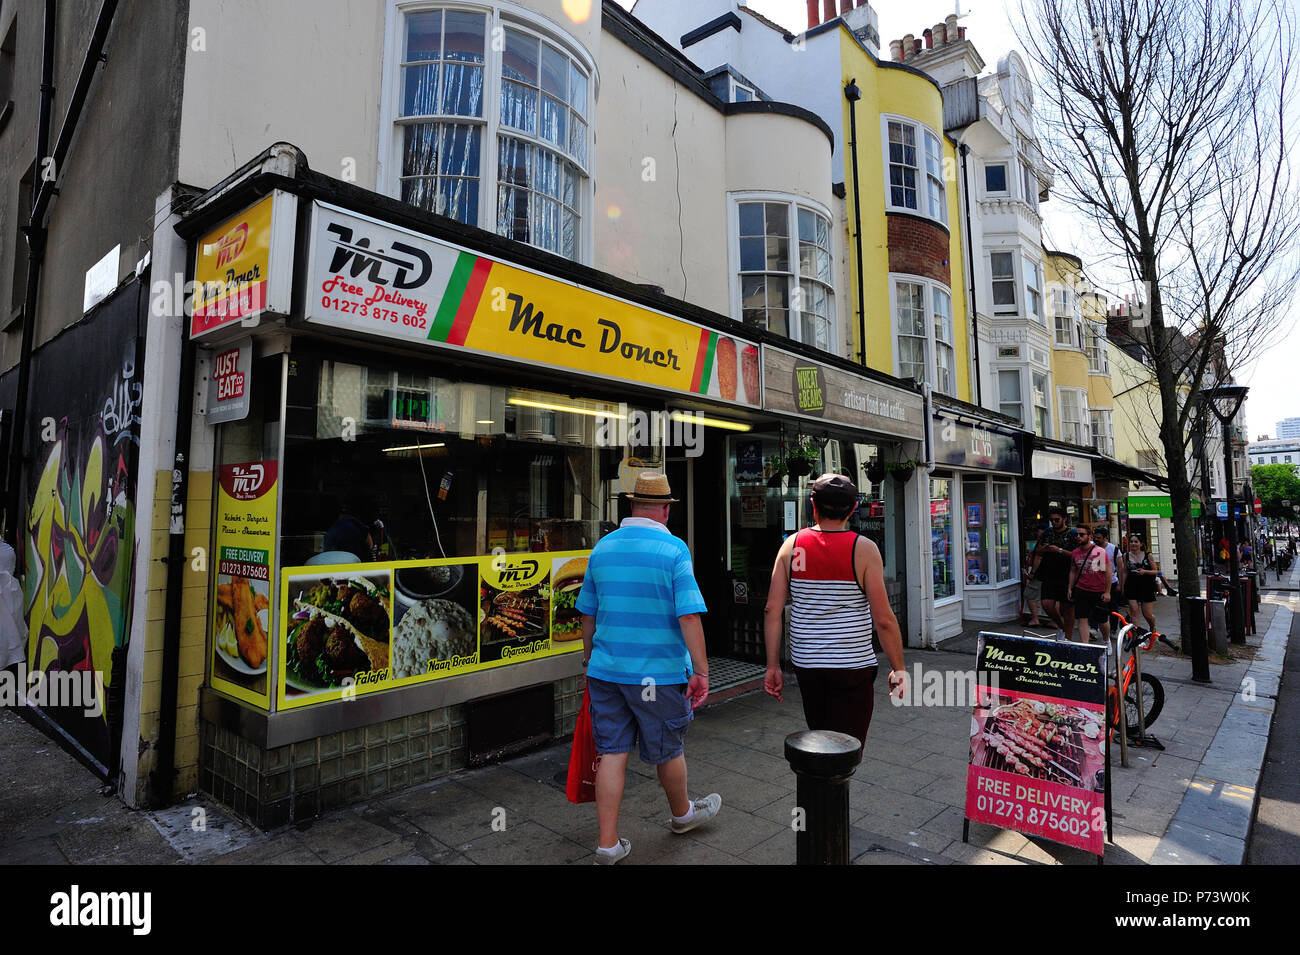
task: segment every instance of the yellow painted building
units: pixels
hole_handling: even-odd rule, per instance
[[[956,179],[957,157],[953,142],[943,131],[943,100],[935,81],[914,69],[874,58],[848,29],[840,29],[842,87],[854,83],[862,93],[858,101],[843,100],[843,129],[849,137],[856,122],[857,161],[854,167],[852,143],[845,150],[845,183],[849,198],[849,234],[845,252],[849,278],[845,302],[854,343],[852,357],[860,359],[861,346],[856,294],[858,279],[853,236],[853,188],[860,191],[863,290],[867,365],[902,378],[916,377],[929,382],[938,392],[972,402],[966,270],[960,227],[961,212]],[[951,339],[943,341],[943,330],[951,330]]]
[[[1048,251],[1044,255],[1048,300],[1048,308],[1052,334],[1052,383],[1050,396],[1054,438],[1074,445],[1088,446],[1092,443],[1088,410],[1089,380],[1087,358],[1085,352],[1085,322],[1080,291],[1084,283],[1081,259],[1069,253]]]

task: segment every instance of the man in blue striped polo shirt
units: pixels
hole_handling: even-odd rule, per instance
[[[635,742],[643,761],[655,765],[672,813],[672,832],[686,833],[714,816],[722,806],[717,793],[695,801],[689,800],[683,739],[694,711],[708,696],[707,658],[700,614],[707,609],[696,582],[687,545],[668,531],[666,524],[673,499],[667,478],[660,472],[642,472],[630,497],[632,515],[594,547],[576,606],[582,616],[582,633],[594,738],[600,759],[595,782],[599,835],[596,862],[613,865],[630,853],[630,840],[618,837],[618,821],[629,755]]]

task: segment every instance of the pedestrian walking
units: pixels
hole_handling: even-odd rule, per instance
[[[1110,602],[1112,569],[1104,547],[1098,545],[1086,525],[1079,525],[1076,536],[1079,545],[1070,555],[1071,563],[1068,582],[1067,599],[1074,601],[1074,612],[1079,634],[1079,641],[1086,644],[1091,642],[1090,624],[1098,624],[1104,638],[1109,639],[1109,612],[1103,608]]]
[[[1034,578],[1033,571],[1034,560],[1033,551],[1031,550],[1026,553],[1022,570],[1023,590],[1023,600],[1031,615],[1026,625],[1033,628],[1042,626],[1040,619],[1040,611],[1042,596],[1042,582]]]
[[[0,669],[17,668],[26,658],[26,647],[28,631],[24,615],[24,603],[21,586],[13,574],[16,564],[16,553],[8,543],[0,541]]]
[[[1127,550],[1124,556],[1125,582],[1123,592],[1128,604],[1130,622],[1136,623],[1140,611],[1147,623],[1149,630],[1155,630],[1154,607],[1157,580],[1160,575],[1160,565],[1146,550],[1142,538],[1134,533],[1129,537]]]
[[[642,472],[629,496],[632,514],[593,548],[576,606],[580,614],[594,739],[599,758],[596,776],[596,802],[599,832],[596,862],[611,865],[629,856],[631,843],[617,834],[628,760],[634,743],[643,762],[654,765],[670,807],[672,832],[685,833],[708,821],[720,811],[722,799],[715,793],[694,802],[688,796],[684,735],[696,709],[708,696],[708,665],[700,614],[707,609],[694,577],[689,548],[666,528],[673,499],[667,477],[659,472]]]
[[[790,649],[809,730],[833,730],[853,736],[864,746],[872,715],[877,661],[873,646],[873,629],[892,668],[888,678],[891,694],[902,698],[906,685],[900,628],[889,603],[880,553],[873,541],[847,528],[847,521],[858,505],[858,489],[847,476],[827,473],[815,480],[810,494],[814,525],[794,533],[782,544],[775,562],[765,612],[767,667],[764,690],[779,701],[783,700],[783,677],[779,655],[787,596],[791,602]]]
[[[1042,608],[1057,628],[1059,639],[1066,639],[1073,628],[1074,618],[1073,605],[1067,597],[1070,568],[1070,553],[1073,549],[1063,510],[1053,507],[1049,512],[1049,526],[1040,535],[1034,550],[1033,578],[1041,582]]]
[[[1101,608],[1105,615],[1105,626],[1102,633],[1108,637],[1110,628],[1110,613],[1115,612],[1125,613],[1127,609],[1123,603],[1123,570],[1119,564],[1119,554],[1120,548],[1109,540],[1110,535],[1109,528],[1105,525],[1097,525],[1093,531],[1093,540],[1104,548],[1112,570],[1110,594],[1110,600]]]

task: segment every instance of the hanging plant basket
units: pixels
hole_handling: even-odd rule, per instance
[[[889,474],[902,484],[907,483],[916,470],[917,462],[910,460],[895,462],[888,465]]]
[[[780,488],[784,479],[784,473],[775,473],[768,478],[767,485],[770,488]]]
[[[788,463],[788,469],[791,476],[796,478],[806,476],[810,474],[813,467],[812,462],[802,458],[791,458]]]
[[[867,479],[874,485],[882,482],[886,474],[886,469],[883,463],[877,460],[866,466],[864,469]]]

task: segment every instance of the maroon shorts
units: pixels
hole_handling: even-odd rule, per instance
[[[804,668],[795,666],[806,721],[810,730],[831,730],[851,735],[864,745],[873,711],[874,699],[873,685],[877,674],[877,666],[851,669],[843,668]]]

